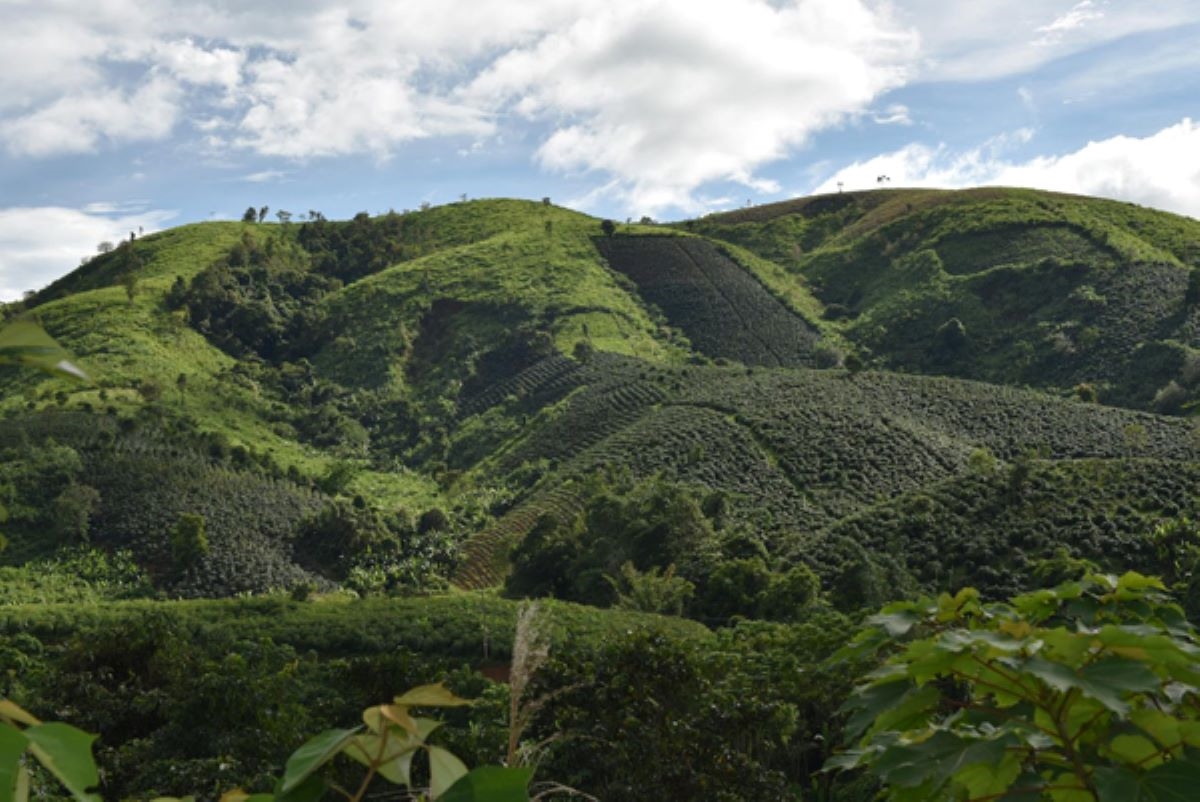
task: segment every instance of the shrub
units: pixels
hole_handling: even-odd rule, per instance
[[[1200,642],[1158,580],[1131,573],[1120,577],[1094,576],[1014,598],[1008,603],[985,604],[971,587],[949,596],[887,606],[840,656],[845,657],[898,649],[849,700],[846,734],[856,745],[827,762],[827,769],[868,768],[885,784],[887,799],[910,801],[1020,799],[1092,801],[1191,799],[1200,780],[1200,697],[1197,693]]]

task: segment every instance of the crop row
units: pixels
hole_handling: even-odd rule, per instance
[[[735,359],[746,364],[769,366],[796,366],[812,364],[812,351],[818,335],[808,324],[788,309],[745,270],[721,253],[712,242],[689,237],[620,237],[601,241],[598,246],[612,267],[633,279],[644,299],[661,309],[671,324],[682,329],[696,349],[709,356]]]

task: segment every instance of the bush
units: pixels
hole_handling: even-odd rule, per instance
[[[1200,699],[1195,690],[1200,678],[1196,660],[1200,642],[1158,580],[1131,573],[1121,577],[1095,576],[1014,598],[1008,603],[985,604],[971,587],[951,596],[887,606],[841,655],[847,657],[898,649],[851,697],[846,732],[855,745],[829,761],[828,769],[866,768],[878,776],[891,800],[982,800],[1015,798],[1090,801],[1192,799],[1200,776]]]

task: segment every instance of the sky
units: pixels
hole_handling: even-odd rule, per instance
[[[556,203],[604,217],[673,220],[816,193],[887,186],[1025,186],[1111,197],[1200,218],[1200,0],[461,0],[259,0],[0,0],[0,300],[12,300],[72,270],[102,242],[197,221],[239,218],[249,205],[337,219],[484,197],[550,198]]]

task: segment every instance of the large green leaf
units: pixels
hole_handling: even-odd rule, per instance
[[[1129,706],[1123,697],[1124,693],[1153,691],[1159,687],[1161,682],[1148,667],[1135,660],[1115,657],[1102,660],[1076,671],[1068,666],[1038,657],[1033,657],[1024,664],[1024,670],[1040,679],[1053,689],[1060,692],[1077,689],[1119,715],[1124,716],[1129,712]]]
[[[358,732],[360,728],[342,730],[327,730],[314,737],[300,747],[289,757],[281,780],[280,793],[286,794],[296,788],[311,774],[334,757]]]
[[[430,784],[430,795],[432,799],[440,799],[441,795],[463,776],[467,774],[467,768],[461,760],[447,750],[436,746],[428,746],[431,779]]]
[[[856,691],[843,707],[843,710],[853,710],[844,728],[847,740],[852,740],[861,736],[871,726],[878,716],[892,709],[914,690],[913,683],[904,679],[871,685]]]
[[[1156,766],[1140,775],[1122,767],[1097,769],[1094,775],[1094,782],[1099,793],[1099,802],[1194,802],[1200,795],[1200,761],[1189,759],[1176,759]]]
[[[0,364],[18,364],[44,371],[86,381],[90,379],[85,372],[71,361],[71,355],[54,340],[39,325],[27,320],[19,320],[11,323],[0,332]]]
[[[28,740],[17,728],[0,723],[0,802],[13,802],[16,794],[18,777],[21,767],[20,759],[25,752],[29,744]]]
[[[443,684],[439,683],[419,687],[412,689],[400,696],[394,697],[394,704],[402,706],[423,706],[452,707],[463,706],[473,704],[470,700],[463,699],[450,692]]]
[[[354,737],[344,752],[347,756],[367,767],[375,766],[377,772],[391,783],[411,787],[411,765],[415,752],[423,746],[423,738],[417,738],[394,726],[388,730],[386,744],[383,736],[367,732]]]
[[[485,766],[476,768],[460,778],[438,798],[438,802],[529,802],[528,786],[533,776],[533,770],[526,768],[510,768]]]
[[[99,802],[100,796],[92,791],[99,783],[99,776],[91,750],[95,737],[69,725],[57,722],[38,724],[23,731],[30,744],[30,750],[40,763],[56,777],[78,802]]]
[[[317,802],[325,796],[328,789],[325,780],[318,774],[312,774],[289,790],[285,792],[277,788],[276,792],[273,796],[274,802]]]

